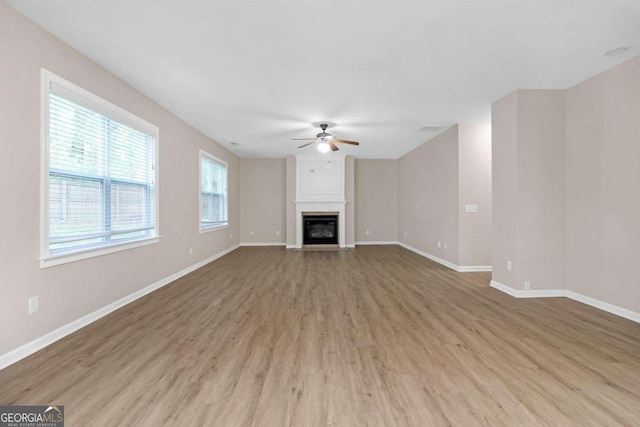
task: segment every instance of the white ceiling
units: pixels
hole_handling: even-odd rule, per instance
[[[11,6],[241,157],[280,157],[299,152],[314,152],[314,147],[295,149],[301,142],[289,139],[315,136],[314,122],[329,121],[337,124],[328,130],[339,138],[361,141],[360,147],[340,145],[342,151],[360,158],[397,158],[435,136],[436,132],[417,132],[421,126],[490,121],[490,103],[517,88],[565,88],[640,54],[640,0],[393,0],[119,0],[99,1],[77,0],[7,0]],[[632,46],[628,53],[608,58],[603,52],[621,46]]]

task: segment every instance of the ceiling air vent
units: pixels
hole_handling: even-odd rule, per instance
[[[612,49],[604,53],[605,56],[614,56],[619,55],[625,53],[630,50],[630,46],[623,46],[613,49]]]

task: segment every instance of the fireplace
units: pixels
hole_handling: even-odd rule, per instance
[[[307,213],[303,213],[303,245],[339,245],[339,240],[338,214],[333,213],[329,214]]]
[[[287,207],[287,227],[295,226],[292,235],[295,237],[287,242],[287,248],[301,248],[308,245],[326,245],[341,248],[347,247],[346,241],[347,237],[346,228],[353,223],[353,213],[347,218],[346,206],[348,202],[345,197],[346,179],[345,165],[347,156],[333,153],[323,155],[307,154],[299,154],[295,156],[295,166],[287,158],[287,205],[290,201],[295,206],[291,209]],[[349,188],[353,195],[353,162],[351,161]],[[289,183],[295,183],[295,196],[289,193],[292,189]]]

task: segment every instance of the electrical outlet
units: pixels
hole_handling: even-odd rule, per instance
[[[441,241],[438,241],[437,243],[437,247],[440,248],[441,248]]]
[[[37,296],[30,298],[28,300],[28,310],[30,315],[35,313],[39,311],[39,298],[40,297]]]
[[[446,241],[443,246],[444,248],[445,251],[447,248],[447,246]]]
[[[506,267],[507,271],[512,271],[512,262],[508,260],[506,263]]]
[[[189,250],[189,254],[192,255],[193,253],[193,247],[190,247]]]
[[[280,236],[280,232],[278,229],[276,232],[276,236]]]
[[[524,290],[530,290],[530,283],[529,281],[525,281],[524,284]]]
[[[250,233],[250,237],[253,238],[254,237],[254,233],[252,230]]]
[[[365,233],[366,235],[370,235],[370,230],[367,229]]]
[[[233,234],[230,234],[230,238],[228,239],[232,240],[233,238]]]
[[[407,237],[408,234],[405,230],[404,235],[404,237]]]

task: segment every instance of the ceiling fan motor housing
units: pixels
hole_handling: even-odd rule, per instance
[[[331,137],[331,135],[325,132],[329,124],[323,123],[319,125],[322,130],[322,132],[317,134],[317,138],[320,139],[326,138],[327,137]]]

